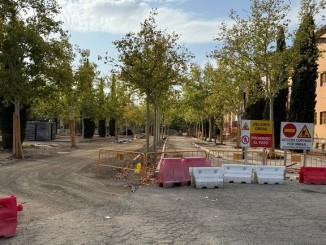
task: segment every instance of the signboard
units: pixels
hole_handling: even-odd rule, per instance
[[[241,123],[241,147],[250,147],[250,120],[242,120]]]
[[[287,122],[282,122],[281,125],[280,146],[281,149],[295,149],[308,150],[312,148],[313,144],[313,123],[307,123]]]
[[[271,147],[272,145],[272,141],[273,123],[272,121],[260,120],[242,120],[241,133],[241,146],[244,147]]]

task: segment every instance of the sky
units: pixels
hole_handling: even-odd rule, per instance
[[[100,71],[105,75],[109,73],[111,67],[96,59],[99,55],[104,56],[106,51],[110,57],[117,58],[117,52],[115,47],[111,42],[122,39],[128,32],[136,32],[140,30],[140,24],[149,17],[149,13],[153,8],[157,8],[158,14],[156,18],[158,29],[165,30],[169,33],[175,32],[180,35],[178,43],[188,48],[196,57],[191,61],[202,66],[209,60],[206,55],[212,52],[217,44],[214,39],[218,34],[221,22],[230,22],[229,14],[231,9],[235,10],[242,16],[246,16],[246,11],[250,10],[250,0],[58,0],[59,5],[62,7],[59,17],[63,22],[63,27],[71,36],[70,40],[72,44],[77,45],[81,48],[90,50],[91,55],[90,59],[98,65]],[[291,25],[293,29],[297,28],[298,22],[297,14],[300,8],[299,0],[291,0],[291,11],[287,17],[291,19]]]

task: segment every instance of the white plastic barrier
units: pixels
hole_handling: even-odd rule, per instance
[[[192,173],[193,175],[196,188],[217,188],[215,187],[222,188],[223,186],[223,169],[218,167],[193,167],[192,169]]]
[[[285,166],[256,166],[255,168],[257,179],[259,184],[283,184],[284,182],[284,178],[285,170],[286,170]]]
[[[224,177],[223,176],[224,182],[231,183],[252,183],[253,178],[253,174],[254,166],[252,165],[232,164],[222,164],[223,171]]]

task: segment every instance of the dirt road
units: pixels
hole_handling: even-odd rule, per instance
[[[95,165],[98,149],[102,147],[110,147],[121,150],[134,150],[143,147],[144,140],[137,140],[126,144],[117,144],[102,142],[81,143],[79,149],[71,150],[67,147],[61,147],[54,156],[30,158],[12,163],[0,165],[0,196],[15,194],[24,207],[24,211],[19,214],[19,223],[16,236],[9,238],[0,238],[0,244],[51,244],[195,244],[326,244],[326,186],[301,185],[294,181],[287,180],[284,185],[226,184],[223,189],[198,190],[191,187],[162,188],[152,185],[139,187],[135,192],[131,192],[128,185],[102,177],[95,177]],[[194,149],[191,138],[175,137],[169,140],[169,148],[184,149]]]

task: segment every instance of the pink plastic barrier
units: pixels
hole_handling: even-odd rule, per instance
[[[299,174],[299,183],[312,184],[321,185],[325,185],[326,183],[326,167],[301,167]]]
[[[13,236],[16,234],[16,230],[18,221],[17,217],[18,211],[22,211],[24,207],[20,204],[17,205],[16,198],[16,196],[8,196],[6,197],[0,197],[0,236],[8,237]]]
[[[189,167],[211,167],[211,161],[207,159],[204,157],[188,157],[181,160],[183,160],[182,162],[184,165],[184,169],[186,178],[190,180],[191,180],[191,177],[189,173]]]
[[[211,167],[211,161],[203,157],[190,157],[188,158],[162,158],[160,165],[160,170],[158,180],[157,182],[159,186],[168,187],[175,185],[179,185],[183,186],[186,185],[190,185],[191,179],[189,172],[189,167]]]

